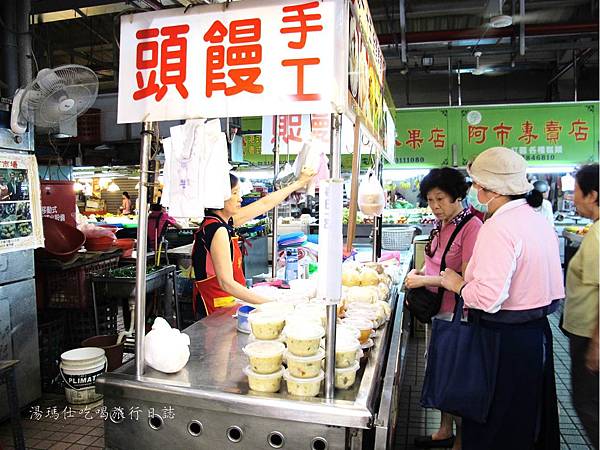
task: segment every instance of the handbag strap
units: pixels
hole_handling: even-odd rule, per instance
[[[447,244],[442,257],[441,262],[440,268],[440,272],[446,270],[446,263],[445,258],[458,234],[467,223],[470,219],[474,217],[473,214],[468,214],[456,227],[451,236]]]

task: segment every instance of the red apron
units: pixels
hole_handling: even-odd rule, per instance
[[[194,303],[194,314],[196,309],[196,296],[199,292],[208,316],[217,310],[217,308],[230,307],[234,305],[235,301],[234,297],[221,289],[213,268],[209,250],[210,249],[206,249],[207,255],[206,267],[207,279],[194,282]],[[243,286],[245,286],[246,281],[242,265],[242,254],[238,242],[239,237],[235,236],[231,238],[231,243],[233,251],[233,276],[235,280]],[[207,225],[211,223],[219,222],[218,219],[207,218],[202,225],[203,229]]]

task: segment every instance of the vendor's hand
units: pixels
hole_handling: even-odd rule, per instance
[[[303,167],[300,175],[298,179],[298,183],[301,187],[305,187],[312,179],[316,174],[316,172],[311,168],[304,166],[306,167]]]
[[[419,288],[424,286],[424,278],[418,270],[414,269],[408,273],[405,279],[404,283],[406,287],[410,289],[414,289]]]
[[[593,373],[599,373],[599,347],[598,342],[593,339],[590,342],[586,353],[585,362],[587,369]]]
[[[451,269],[448,268],[441,272],[442,279],[441,283],[443,287],[447,290],[452,292],[459,293],[465,282],[462,276],[457,273]]]

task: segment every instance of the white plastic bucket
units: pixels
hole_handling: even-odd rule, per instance
[[[104,349],[93,347],[84,347],[64,352],[61,356],[60,371],[65,387],[65,395],[68,403],[75,405],[84,405],[95,402],[102,399],[103,395],[95,393],[95,381],[98,376],[106,372],[107,366],[107,360]]]

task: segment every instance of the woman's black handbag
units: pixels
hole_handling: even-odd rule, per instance
[[[474,322],[461,322],[464,301],[458,294],[452,321],[437,320],[433,322],[432,334],[427,356],[427,363],[421,397],[421,403],[423,407],[436,409],[480,423],[486,423],[495,391],[498,369],[500,345],[500,336],[497,331],[479,326],[480,311],[470,310]]]
[[[437,293],[430,291],[424,287],[413,289],[408,289],[405,295],[405,300],[408,309],[415,318],[423,323],[431,323],[432,318],[437,315],[440,309],[444,292],[444,288],[440,287]],[[446,269],[445,258],[453,242],[460,231],[473,216],[471,213],[465,217],[461,223],[457,225],[446,246],[441,261],[440,272]]]

